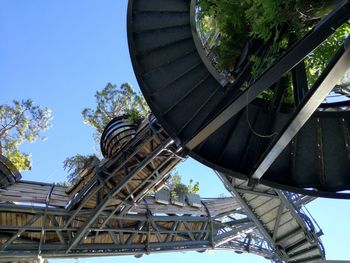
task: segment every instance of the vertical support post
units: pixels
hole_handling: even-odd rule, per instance
[[[334,87],[337,82],[341,79],[348,68],[350,63],[350,49],[349,47],[350,37],[348,37],[344,46],[340,48],[324,71],[316,82],[303,101],[296,110],[289,122],[282,130],[282,131],[275,141],[267,151],[258,164],[256,169],[251,177],[253,181],[259,180],[287,145],[312,115],[319,105]]]

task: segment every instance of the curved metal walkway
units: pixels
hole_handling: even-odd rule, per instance
[[[307,197],[282,191],[262,185],[255,186],[254,189],[248,186],[246,181],[234,178],[230,176],[218,173],[219,178],[221,179],[226,187],[235,197],[240,203],[245,211],[258,227],[263,236],[271,244],[273,244],[276,252],[283,261],[290,262],[309,262],[323,259],[325,255],[323,246],[318,240],[318,235],[323,233],[317,231],[310,219],[301,208],[301,205],[313,200]]]
[[[341,105],[319,105],[332,89],[350,64],[350,51],[347,44],[341,47],[315,85],[309,89],[304,99],[298,97],[307,87],[303,59],[338,28],[350,18],[350,3],[346,0],[316,26],[311,32],[293,46],[251,86],[243,90],[242,85],[249,76],[249,69],[241,73],[233,85],[222,86],[212,74],[196,41],[197,35],[193,26],[194,15],[190,13],[190,2],[182,0],[130,0],[129,4],[128,19],[128,36],[130,52],[135,73],[142,91],[154,114],[173,139],[179,142],[191,156],[214,169],[241,179],[250,179],[252,184],[259,180],[264,184],[286,190],[324,196],[350,198],[348,194],[336,192],[350,189],[350,149],[349,143],[350,113]],[[293,75],[293,87],[296,92],[295,108],[282,105],[281,100],[283,93],[282,77],[286,71]],[[275,91],[274,97],[270,103],[256,97],[268,87]],[[275,136],[264,136],[270,134],[278,134]]]

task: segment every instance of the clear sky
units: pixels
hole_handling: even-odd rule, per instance
[[[31,98],[38,104],[51,108],[54,118],[52,122],[53,126],[45,135],[49,137],[47,141],[24,145],[21,149],[32,153],[33,170],[23,173],[23,179],[51,182],[64,181],[66,174],[62,168],[62,160],[77,153],[86,154],[95,151],[91,128],[83,124],[81,114],[82,108],[94,106],[94,94],[96,90],[101,89],[109,82],[119,85],[125,81],[138,88],[129,57],[126,34],[126,0],[51,0],[0,0],[0,104],[10,103],[12,99],[24,99]],[[350,217],[350,201],[319,199],[307,206],[325,233],[323,239],[328,259],[350,259],[349,243],[350,229],[348,221]],[[126,262],[148,262],[161,261],[169,263],[182,261],[221,262],[227,261],[244,262],[268,262],[264,259],[253,255],[238,255],[232,252],[215,251],[201,254],[193,252],[144,256],[140,260],[133,257],[111,258],[104,258],[102,262],[112,262],[119,260]],[[192,160],[188,160],[180,165],[179,171],[186,181],[190,178],[200,181],[201,195],[207,197],[214,197],[226,192],[211,170]],[[82,259],[81,262],[101,262],[101,259]],[[73,262],[73,258],[69,260],[57,260],[57,262]]]

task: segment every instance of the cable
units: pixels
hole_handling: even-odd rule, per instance
[[[250,89],[248,88],[246,99],[246,117],[247,123],[249,127],[253,134],[259,137],[264,138],[271,138],[277,135],[279,134],[276,132],[275,132],[271,134],[266,135],[260,134],[254,130],[249,120],[249,93]]]

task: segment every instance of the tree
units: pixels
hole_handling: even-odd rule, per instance
[[[221,37],[215,48],[220,58],[219,67],[225,70],[233,70],[244,46],[250,40],[260,41],[259,47],[264,43],[268,43],[268,49],[262,53],[269,54],[262,59],[254,56],[249,58],[253,63],[252,75],[256,77],[269,67],[278,56],[291,44],[298,38],[306,34],[322,17],[333,9],[341,0],[288,0],[284,1],[272,0],[199,0],[199,18],[205,23],[208,16],[215,18],[216,23],[211,22],[211,30],[221,32]],[[325,48],[332,50],[338,45],[333,38]],[[321,61],[317,61],[317,66],[324,64],[327,60],[329,56],[322,56]],[[337,39],[344,40],[344,29],[338,32]],[[203,30],[208,31],[208,26],[202,26]]]
[[[276,61],[286,49],[301,38],[341,1],[337,0],[288,0],[284,1],[272,0],[199,0],[197,11],[199,36],[210,36],[210,31],[220,33],[212,52],[216,53],[217,69],[223,72],[231,72],[234,76],[239,74],[242,62],[251,64],[251,76],[242,87],[248,86]],[[309,88],[313,85],[337,50],[343,43],[345,39],[350,33],[350,23],[345,23],[340,27],[304,60]],[[286,77],[289,82],[282,102],[289,104],[294,104],[293,88],[290,73]],[[268,100],[272,99],[274,92],[266,89],[259,97]]]
[[[124,83],[119,87],[108,83],[105,88],[95,93],[96,103],[96,109],[86,108],[81,112],[85,123],[95,128],[94,138],[97,145],[99,145],[100,138],[106,125],[114,118],[125,114],[129,116],[128,121],[132,123],[138,123],[150,113],[149,108],[142,94],[135,92],[129,83]],[[63,163],[64,167],[69,173],[67,179],[69,183],[79,180],[80,176],[85,169],[93,168],[99,164],[101,153],[88,155],[85,156],[78,154],[72,157],[67,158]],[[192,180],[190,180],[189,185],[186,185],[181,182],[181,178],[176,171],[170,178],[167,183],[167,186],[173,194],[184,192],[198,193],[199,189],[199,183],[197,182],[192,186]]]
[[[130,84],[124,83],[119,87],[110,83],[108,83],[105,88],[95,93],[96,103],[96,108],[85,108],[82,112],[84,123],[89,125],[95,128],[94,138],[96,145],[99,145],[100,139],[104,129],[109,122],[114,118],[123,115],[127,115],[130,117],[126,120],[132,123],[138,123],[149,114],[149,109],[142,95],[134,90]],[[67,158],[63,163],[64,169],[69,172],[67,179],[70,183],[77,179],[86,168],[91,168],[98,165],[101,154],[98,149],[98,153],[86,156],[78,154],[72,157]]]
[[[14,99],[12,105],[6,104],[0,105],[0,153],[9,159],[19,171],[31,169],[31,155],[28,153],[24,153],[19,150],[19,147],[24,141],[33,142],[38,139],[45,140],[46,137],[41,136],[41,132],[47,130],[51,126],[49,122],[52,118],[50,109],[34,105],[31,99],[19,101]]]
[[[188,185],[183,184],[181,176],[177,173],[179,172],[175,171],[169,176],[171,177],[167,180],[166,187],[170,192],[171,196],[176,199],[177,198],[182,194],[189,193],[198,193],[199,189],[199,182],[197,182],[192,185],[193,181],[191,178]]]
[[[95,128],[95,132],[94,137],[96,142],[98,143],[105,127],[114,118],[125,114],[129,116],[129,122],[134,123],[140,122],[149,112],[149,108],[142,95],[136,92],[129,83],[124,83],[119,87],[110,83],[108,83],[105,88],[100,91],[97,91],[95,95],[96,101],[96,109],[86,108],[81,112],[85,123]]]
[[[67,179],[69,183],[73,183],[75,180],[79,178],[79,175],[81,175],[85,169],[96,167],[99,164],[100,160],[97,156],[96,154],[88,155],[86,156],[78,154],[77,155],[67,158],[63,163],[63,168],[69,172],[69,174],[67,177]]]

